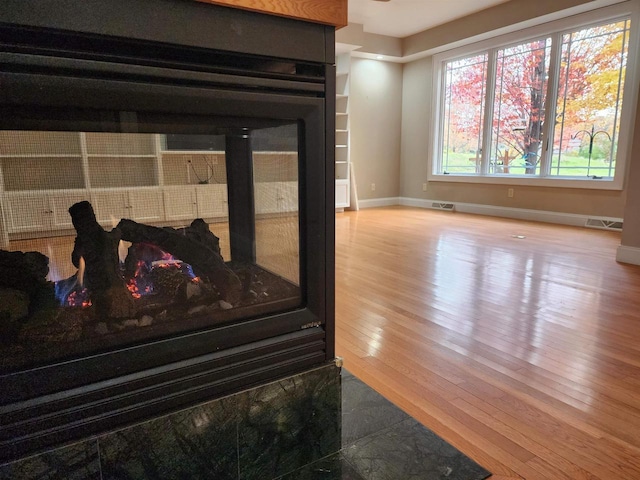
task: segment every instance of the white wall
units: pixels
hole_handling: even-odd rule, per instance
[[[634,140],[632,146],[632,160],[627,180],[627,200],[624,212],[624,230],[622,236],[622,245],[635,249],[633,263],[640,264],[640,216],[638,213],[640,210],[640,94],[637,107],[635,124],[636,126]]]
[[[355,170],[358,198],[364,200],[374,198],[398,197],[400,190],[400,152],[402,97],[402,64],[353,57],[351,61],[350,90],[350,99],[351,160]],[[375,192],[370,188],[373,182],[376,186]]]
[[[401,171],[400,196],[418,198],[423,197],[422,184],[426,182],[429,145],[426,136],[430,130],[431,119],[432,62],[430,57],[403,65],[402,120]]]

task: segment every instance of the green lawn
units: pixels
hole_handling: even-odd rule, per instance
[[[557,167],[557,156],[553,158],[551,175],[582,177],[593,176],[609,176],[609,165],[602,160],[594,159],[591,160],[591,169],[587,169],[588,158],[584,157],[565,155],[562,156],[562,162],[559,169]],[[448,163],[445,170],[450,173],[476,173],[475,155],[471,153],[448,152]],[[504,172],[502,165],[494,166],[498,169],[495,173],[506,173],[516,175],[526,175],[524,161],[521,157],[511,160],[508,168],[508,172]],[[610,175],[614,174],[615,165]]]

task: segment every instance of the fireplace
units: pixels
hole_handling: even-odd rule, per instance
[[[0,231],[0,460],[4,461],[247,388],[333,360],[333,154],[334,108],[333,27],[187,1],[153,0],[103,2],[79,1],[8,1],[0,14],[0,193],[2,213]]]

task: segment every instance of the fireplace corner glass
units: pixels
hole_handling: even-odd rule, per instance
[[[153,133],[142,115],[126,115],[128,119],[136,118],[135,133],[92,131],[0,131],[0,173],[3,185],[2,202],[5,221],[0,263],[1,326],[0,369],[9,372],[171,336],[299,308],[303,301],[300,278],[299,129],[298,123],[263,119],[264,126],[244,127],[242,121],[190,116],[187,123],[176,121]],[[233,206],[236,217],[230,219],[229,180],[231,176],[243,193]]]

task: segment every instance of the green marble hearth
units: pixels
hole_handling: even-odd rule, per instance
[[[488,472],[407,415],[348,372],[332,364],[228,397],[157,418],[69,446],[0,466],[0,479],[33,480],[61,479],[78,480],[206,479],[227,480],[404,480],[419,479],[480,480],[490,476]]]

